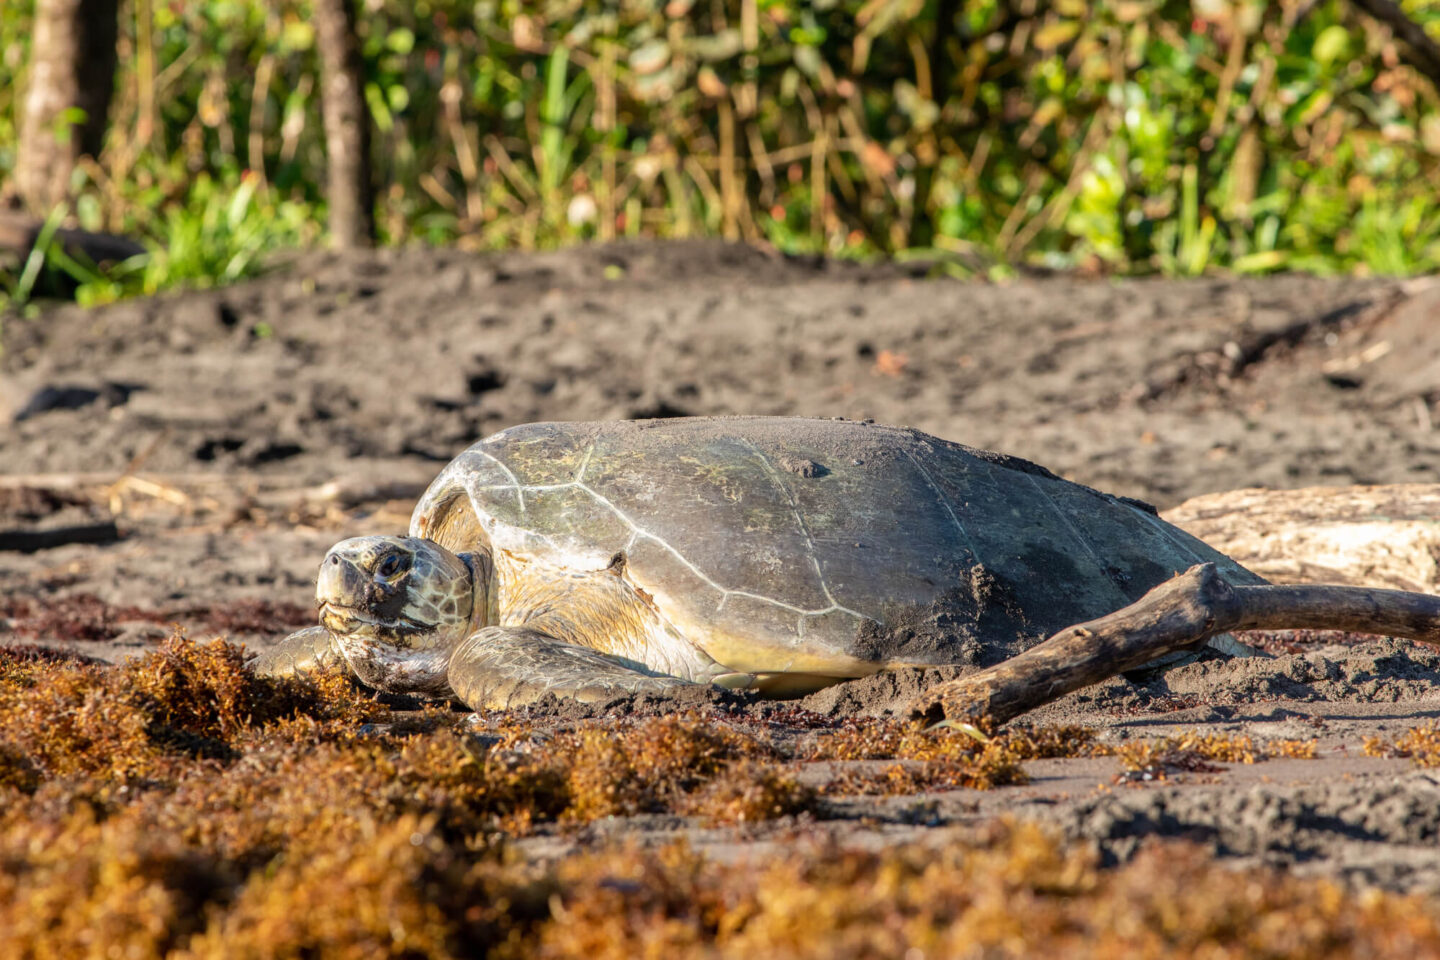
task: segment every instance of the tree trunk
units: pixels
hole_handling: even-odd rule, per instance
[[[339,250],[369,246],[374,240],[374,199],[370,155],[370,119],[364,97],[364,71],[355,27],[356,19],[351,0],[314,0],[314,14],[322,72],[322,104],[328,164],[327,191],[331,244]]]
[[[67,199],[71,174],[80,155],[98,156],[103,142],[117,61],[118,0],[36,0],[28,84],[23,103],[15,171],[15,187],[25,204],[40,216]],[[63,113],[77,108],[85,113],[79,123],[66,120]]]
[[[1440,89],[1440,44],[1430,37],[1422,26],[1407,15],[1400,5],[1392,0],[1354,0],[1353,5],[1389,27],[1405,45],[1407,54],[1406,59],[1418,70],[1429,78],[1436,87]]]
[[[62,228],[55,231],[53,240],[67,255],[97,264],[116,263],[146,252],[145,248],[135,241],[112,234]],[[44,222],[21,212],[0,208],[0,265],[13,268],[24,263],[42,233]]]

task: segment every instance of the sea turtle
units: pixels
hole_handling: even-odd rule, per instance
[[[1093,491],[1025,460],[970,448],[913,430],[846,420],[739,417],[588,423],[536,423],[506,429],[469,447],[442,470],[414,509],[408,536],[366,536],[337,543],[321,564],[317,588],[320,625],[292,635],[257,660],[260,672],[283,675],[342,659],[362,681],[381,690],[457,698],[476,709],[527,704],[547,693],[589,700],[705,682],[782,697],[899,666],[999,662],[1066,626],[1112,613],[1193,564],[1212,562],[1232,584],[1261,584],[1265,581],[1159,517],[1146,503]]]

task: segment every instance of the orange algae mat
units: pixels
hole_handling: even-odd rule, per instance
[[[1120,867],[1104,868],[1096,851],[1031,824],[995,821],[929,843],[858,852],[805,837],[805,826],[840,814],[829,803],[836,794],[979,788],[1023,781],[1027,759],[1112,752],[1075,727],[981,737],[875,721],[829,725],[791,742],[771,735],[767,727],[696,714],[549,725],[502,719],[483,732],[448,709],[393,712],[336,675],[294,682],[255,678],[234,645],[174,639],[155,653],[114,669],[21,649],[0,652],[0,956],[228,957],[703,956],[925,957],[1018,955],[1215,957],[1440,956],[1440,913],[1426,897],[1362,891],[1269,870],[1233,871],[1192,845],[1155,842]],[[787,824],[793,836],[784,854],[720,861],[680,843],[575,845],[555,857],[526,857],[522,839],[539,831],[574,834],[605,818],[673,816],[736,830]],[[1303,753],[1303,746],[1264,747],[1240,738],[1176,736],[1118,756],[1132,770]],[[849,764],[864,768],[817,786],[795,773],[807,764]]]

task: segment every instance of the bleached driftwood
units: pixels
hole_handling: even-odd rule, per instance
[[[1295,490],[1244,489],[1195,497],[1166,512],[1162,516],[1274,583],[1334,583],[1440,593],[1440,484],[1402,484],[1396,485],[1306,488]]]

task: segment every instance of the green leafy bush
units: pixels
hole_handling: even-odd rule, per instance
[[[838,255],[913,254],[949,257],[962,272],[1021,264],[1127,272],[1199,273],[1211,269],[1408,273],[1434,269],[1440,257],[1440,219],[1429,200],[1440,185],[1440,100],[1386,30],[1345,2],[1233,0],[1007,0],[630,0],[617,4],[373,0],[358,6],[380,188],[377,213],[383,241],[530,248],[617,237],[718,234]],[[150,237],[156,252],[117,279],[83,285],[92,301],[182,283],[226,282],[259,268],[267,251],[319,238],[324,172],[314,32],[306,0],[166,4],[135,0],[124,6],[118,90],[104,156],[77,173],[75,214],[82,225]],[[0,178],[11,167],[31,2],[0,9]],[[1427,29],[1440,28],[1440,2],[1402,4]]]

